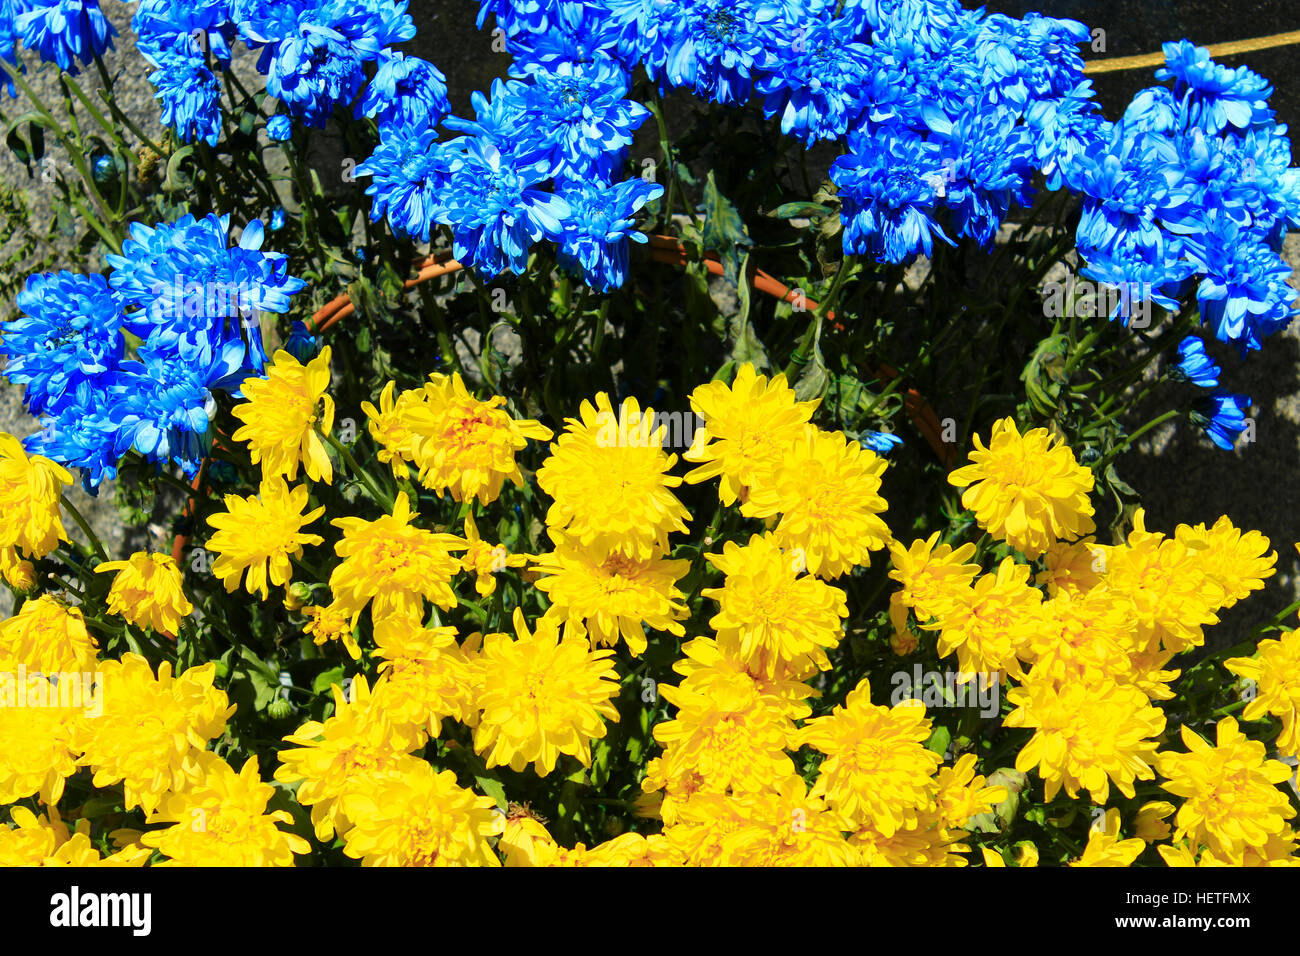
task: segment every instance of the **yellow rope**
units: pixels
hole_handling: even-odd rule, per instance
[[[1216,59],[1243,53],[1291,45],[1300,44],[1300,30],[1251,39],[1210,45],[1206,47],[1212,57]],[[1165,61],[1163,52],[1141,55],[1094,60],[1085,63],[1084,72],[1091,74],[1155,67],[1163,65]]]

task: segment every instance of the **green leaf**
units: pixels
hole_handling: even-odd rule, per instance
[[[504,813],[508,808],[508,801],[503,784],[494,777],[475,774],[475,780],[479,788],[484,794],[493,798],[498,806]]]
[[[930,737],[925,744],[926,749],[941,756],[946,755],[951,739],[951,731],[945,727],[940,725],[935,727]]]
[[[342,684],[345,672],[345,665],[339,665],[333,668],[323,671],[317,675],[312,684],[313,693],[320,694],[328,693],[332,684]]]
[[[737,288],[740,306],[737,313],[730,322],[730,336],[733,344],[731,358],[738,366],[749,362],[760,372],[766,370],[770,364],[767,352],[763,344],[757,337],[749,320],[749,315],[752,302],[752,290],[747,282],[742,282]],[[744,258],[742,267],[747,269],[749,257],[748,252]]]
[[[753,244],[742,218],[734,204],[719,192],[716,184],[714,172],[710,169],[704,191],[704,201],[697,209],[704,214],[704,220],[701,241],[705,249],[718,253],[724,268],[724,275],[730,282],[742,288],[747,284],[741,281],[741,257],[743,252]]]
[[[781,219],[804,218],[816,218],[830,214],[833,210],[829,207],[818,203],[799,201],[784,204],[766,214],[772,218]]]

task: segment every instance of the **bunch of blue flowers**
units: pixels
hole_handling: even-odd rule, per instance
[[[266,92],[279,101],[286,112],[275,118],[274,138],[287,139],[290,120],[320,129],[337,108],[355,106],[357,113],[378,118],[381,125],[390,121],[394,101],[401,98],[406,105],[440,117],[446,110],[445,77],[431,64],[392,49],[394,45],[411,39],[416,33],[404,0],[196,0],[141,0],[133,21],[142,54],[157,68],[151,77],[163,106],[163,121],[186,142],[201,139],[215,146],[220,136],[221,85],[216,72],[229,68],[236,40],[259,53],[258,68],[266,78]]]
[[[1300,170],[1291,167],[1291,149],[1285,126],[1278,126],[1266,101],[1272,89],[1263,78],[1243,67],[1233,70],[1214,63],[1205,51],[1185,42],[1165,44],[1166,66],[1155,74],[1173,85],[1150,87],[1136,96],[1123,117],[1065,165],[1064,177],[1085,199],[1076,241],[1089,275],[1173,310],[1194,292],[1203,322],[1218,340],[1236,345],[1243,356],[1292,320],[1295,294],[1286,281],[1291,270],[1279,253],[1287,228],[1300,227]]]
[[[81,471],[83,483],[90,491],[115,474],[121,458],[131,449],[159,466],[171,461],[192,476],[212,446],[209,425],[220,390],[237,396],[242,381],[263,371],[267,357],[261,339],[260,314],[288,312],[291,298],[305,283],[287,274],[287,260],[282,254],[261,252],[264,230],[258,220],[245,227],[237,245],[229,246],[229,217],[187,217],[151,228],[133,223],[121,256],[109,256],[109,277],[64,272],[33,275],[15,300],[23,315],[5,326],[0,352],[7,360],[5,374],[12,383],[25,385],[24,402],[29,411],[40,417],[43,429],[26,440],[28,449]]]
[[[650,114],[646,107],[627,98],[631,76],[622,62],[598,43],[571,57],[560,47],[530,44],[533,33],[519,26],[510,80],[496,80],[488,97],[478,92],[471,98],[476,118],[447,117],[441,124],[455,135],[440,139],[435,115],[410,102],[414,94],[399,89],[377,150],[356,172],[371,178],[372,218],[386,217],[396,233],[428,242],[434,223],[450,227],[457,259],[489,276],[525,272],[533,245],[544,239],[557,243],[559,261],[600,292],[621,286],[627,275],[629,240],[646,241],[633,222],[638,211],[664,191],[659,184],[625,176],[631,136]],[[574,23],[552,10],[546,23]]]

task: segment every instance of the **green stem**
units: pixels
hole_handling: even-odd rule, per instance
[[[108,555],[100,539],[80,512],[64,494],[61,499],[62,507],[69,513],[85,535],[101,559],[107,561]]]
[[[331,435],[325,433],[318,428],[316,433],[341,456],[351,472],[362,482],[376,502],[384,506],[387,511],[391,512],[395,505],[395,499],[380,488],[373,480],[369,473],[359,465],[349,449]]]
[[[1094,470],[1102,469],[1119,455],[1126,451],[1143,435],[1162,424],[1183,414],[1182,409],[1171,409],[1144,425],[1123,441],[1117,445],[1094,466]]]

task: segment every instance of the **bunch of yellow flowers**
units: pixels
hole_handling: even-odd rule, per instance
[[[1300,749],[1300,632],[1291,631],[1224,665],[1254,689],[1239,719],[1278,722],[1273,740],[1250,739],[1233,716],[1193,727],[1179,708],[1180,657],[1205,645],[1204,629],[1275,573],[1269,540],[1228,521],[1153,532],[1139,510],[1123,542],[1096,541],[1090,471],[1051,433],[1002,420],[949,477],[982,537],[957,541],[962,524],[904,543],[885,524],[887,460],[845,434],[815,425],[817,405],[747,364],[689,396],[701,424],[682,456],[693,468],[679,476],[663,418],[634,400],[595,394],[559,432],[512,414],[500,396],[479,400],[455,373],[364,405],[378,470],[369,473],[334,436],[328,351],[306,365],[280,351],[266,378],[246,383],[230,448],[245,442],[257,493],[225,495],[206,521],[220,590],[290,623],[275,636],[280,659],[339,661],[312,689],[278,685],[248,713],[229,688],[233,667],[257,654],[213,623],[171,556],[143,553],[96,567],[113,575],[101,607],[56,594],[30,595],[0,628],[0,805],[38,799],[44,815],[16,806],[0,829],[0,861],[121,865],[293,865],[297,856],[334,853],[371,865],[748,865],[1035,866],[1048,851],[1015,828],[1029,804],[1073,809],[1094,821],[1086,841],[1049,861],[1114,867],[1146,857],[1173,865],[1295,865],[1300,859],[1287,784]],[[45,557],[67,539],[58,516],[65,472],[0,440],[0,571],[32,591],[18,565]],[[59,802],[84,768],[90,784],[139,822],[112,831],[116,851],[105,858],[88,840],[94,820],[63,821]],[[946,696],[887,694],[905,664],[952,658],[957,681]],[[243,744],[236,720],[288,720],[273,751]],[[996,694],[992,710],[941,715],[956,694],[977,688]],[[856,582],[872,572],[889,591],[887,613],[858,603]],[[140,653],[105,654],[105,635],[144,642]],[[366,492],[340,512],[339,470]],[[607,807],[594,841],[583,805]],[[310,714],[295,717],[288,693],[304,694]],[[889,556],[889,568],[870,570],[873,552]]]

